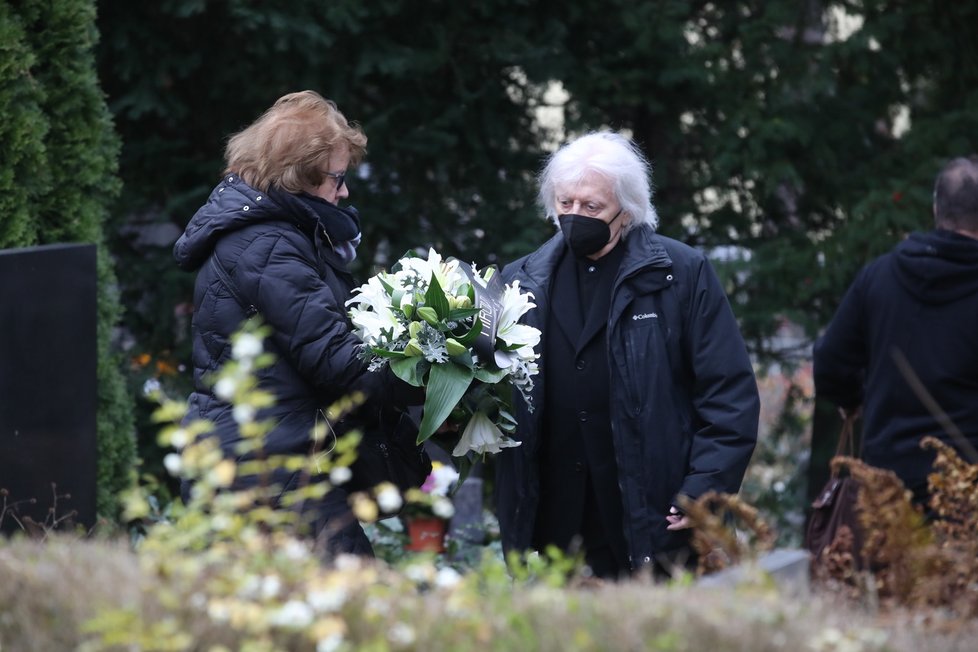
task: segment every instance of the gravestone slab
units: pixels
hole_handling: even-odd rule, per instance
[[[810,591],[810,574],[811,556],[806,549],[780,548],[765,553],[756,559],[701,578],[696,583],[701,586],[712,587],[734,587],[757,577],[759,573],[771,579],[782,592],[793,595],[807,595]]]
[[[96,246],[65,244],[0,251],[0,489],[6,489],[8,510],[0,526],[5,533],[21,529],[14,516],[27,516],[41,524],[75,512],[74,523],[91,526],[95,520],[97,368],[96,309],[97,295]],[[9,510],[10,503],[18,503],[15,510]]]

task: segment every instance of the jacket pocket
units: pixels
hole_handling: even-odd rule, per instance
[[[621,332],[625,355],[623,361],[612,361],[612,364],[620,366],[627,405],[627,413],[633,416],[641,415],[648,402],[646,398],[650,395],[650,383],[654,377],[656,360],[655,352],[658,347],[658,329],[654,323],[642,323],[638,325],[623,326]]]

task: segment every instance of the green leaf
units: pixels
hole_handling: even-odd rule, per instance
[[[492,370],[480,368],[475,371],[474,377],[481,382],[492,385],[499,383],[508,375],[508,369]]]
[[[481,319],[476,319],[471,329],[463,336],[454,338],[460,343],[467,346],[473,343],[481,332],[483,327]]]
[[[400,263],[400,259],[415,258],[421,258],[414,249],[409,249],[401,256],[397,260],[391,267],[391,273],[396,273],[402,270],[402,266]]]
[[[421,306],[417,311],[418,316],[435,328],[443,327],[444,326],[440,319],[436,309],[430,306]]]
[[[423,387],[423,377],[428,363],[422,358],[416,357],[404,357],[406,358],[390,362],[392,372],[399,378],[410,385],[417,387]],[[419,363],[425,363],[423,366]],[[419,365],[421,368],[419,372]]]
[[[393,296],[394,292],[394,288],[384,279],[383,275],[377,275],[378,280],[389,296]]]
[[[468,349],[454,338],[448,337],[445,343],[446,349],[451,357],[456,357],[468,353]]]
[[[391,296],[391,305],[396,308],[400,308],[402,299],[406,292],[402,289],[398,288],[388,292]]]
[[[390,351],[382,348],[374,347],[370,347],[370,351],[375,355],[379,357],[388,358],[397,360],[407,357],[403,351]]]
[[[449,493],[450,497],[454,498],[457,492],[469,475],[475,463],[470,459],[470,455],[466,454],[465,456],[459,457],[453,456],[454,465],[459,473],[459,477],[454,486]]]
[[[449,314],[451,309],[444,291],[443,291],[436,277],[433,273],[430,280],[429,286],[425,295],[425,305],[434,308],[438,315],[439,319],[445,319]]]
[[[437,429],[441,426],[464,395],[471,383],[474,375],[472,370],[452,363],[432,365],[428,379],[422,419],[417,440],[419,444],[431,437]]]
[[[452,310],[448,313],[447,318],[450,321],[458,321],[479,314],[482,310],[479,308],[461,308]]]

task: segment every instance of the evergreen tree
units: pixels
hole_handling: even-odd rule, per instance
[[[825,323],[858,267],[914,228],[928,227],[930,182],[942,160],[975,150],[977,50],[968,30],[978,13],[975,3],[894,0],[689,2],[685,0],[579,0],[568,6],[547,1],[489,0],[473,7],[442,1],[422,3],[303,0],[278,8],[238,0],[182,1],[136,5],[118,0],[102,1],[100,66],[125,144],[122,156],[128,202],[118,217],[181,228],[219,174],[224,137],[247,124],[283,92],[311,87],[334,99],[348,116],[361,122],[369,137],[369,178],[352,178],[353,202],[363,211],[365,235],[360,272],[386,263],[410,246],[429,244],[466,259],[505,262],[535,247],[551,230],[535,216],[533,178],[550,137],[533,120],[548,84],[558,80],[571,96],[564,108],[565,126],[570,134],[606,127],[630,131],[652,159],[663,232],[704,248],[729,247],[740,256],[720,265],[746,333],[757,353],[771,353],[765,342],[786,317],[814,333]],[[174,347],[172,305],[188,295],[189,279],[165,275],[167,250],[147,268],[158,304],[135,282],[130,291],[143,302],[129,322],[153,350]],[[141,259],[148,253],[120,238],[116,251]],[[908,131],[896,118],[909,114]]]
[[[119,143],[95,75],[95,4],[90,0],[34,0],[17,3],[16,15],[8,15],[9,2],[0,11],[21,29],[20,45],[29,58],[21,57],[19,85],[35,88],[28,111],[33,124],[32,167],[21,180],[24,190],[13,214],[26,213],[35,230],[15,244],[27,245],[72,242],[92,243],[98,245],[98,372],[98,443],[97,508],[102,515],[114,516],[118,511],[117,493],[129,483],[134,450],[131,398],[126,393],[118,355],[111,347],[113,329],[121,315],[112,261],[104,242],[102,226],[108,214],[108,207],[120,188],[116,172]],[[2,92],[3,101],[23,101],[23,91],[12,99]]]
[[[775,355],[767,340],[785,318],[804,325],[812,336],[825,324],[860,265],[889,248],[910,230],[930,228],[930,186],[942,161],[978,150],[978,48],[970,33],[978,17],[976,4],[887,0],[864,2],[775,1],[697,2],[666,0],[644,2],[581,0],[563,14],[566,36],[559,44],[563,68],[555,73],[569,91],[568,126],[577,131],[604,125],[630,130],[653,160],[663,232],[706,248],[734,245],[742,252],[740,260],[721,265],[744,330],[757,353]]]
[[[47,187],[43,174],[45,156],[43,141],[47,125],[39,107],[41,88],[28,72],[36,59],[27,44],[22,23],[8,2],[0,5],[0,101],[0,161],[0,248],[12,248],[28,246],[36,241],[37,225],[31,210],[31,200],[43,194]]]

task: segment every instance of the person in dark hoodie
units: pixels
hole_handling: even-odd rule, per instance
[[[415,444],[416,430],[408,417],[391,402],[411,403],[410,389],[388,372],[368,373],[344,306],[355,284],[348,269],[361,238],[358,211],[338,204],[349,196],[346,173],[364,157],[367,139],[359,127],[350,124],[334,103],[309,90],[282,96],[252,124],[228,140],[224,176],[173,247],[179,267],[197,273],[194,296],[193,335],[194,392],[190,396],[187,420],[210,420],[226,457],[241,461],[241,435],[232,406],[216,394],[208,375],[229,360],[231,336],[246,319],[255,315],[271,330],[264,347],[275,356],[273,365],[257,371],[259,385],[275,395],[275,405],[258,413],[257,420],[273,419],[275,425],[264,437],[261,455],[316,454],[311,433],[330,405],[357,392],[367,399],[340,423],[331,424],[336,435],[355,428],[363,436],[350,481],[331,490],[323,499],[302,502],[302,519],[328,555],[342,552],[371,555],[371,546],[348,504],[348,494],[389,479],[403,488],[421,485],[430,470],[430,460]],[[284,493],[309,481],[301,472],[281,470],[265,481]],[[237,477],[234,490],[256,485],[257,477]],[[189,499],[192,487],[184,482],[184,499]]]
[[[869,464],[894,471],[922,505],[927,499],[927,476],[931,472],[934,454],[919,447],[923,436],[935,436],[964,454],[969,462],[978,443],[978,158],[954,158],[940,172],[935,183],[933,209],[936,229],[912,234],[888,253],[870,263],[858,274],[822,337],[814,346],[814,378],[817,395],[830,399],[848,413],[861,409],[863,421],[863,460]],[[904,360],[965,439],[950,435],[940,424],[900,369]]]

